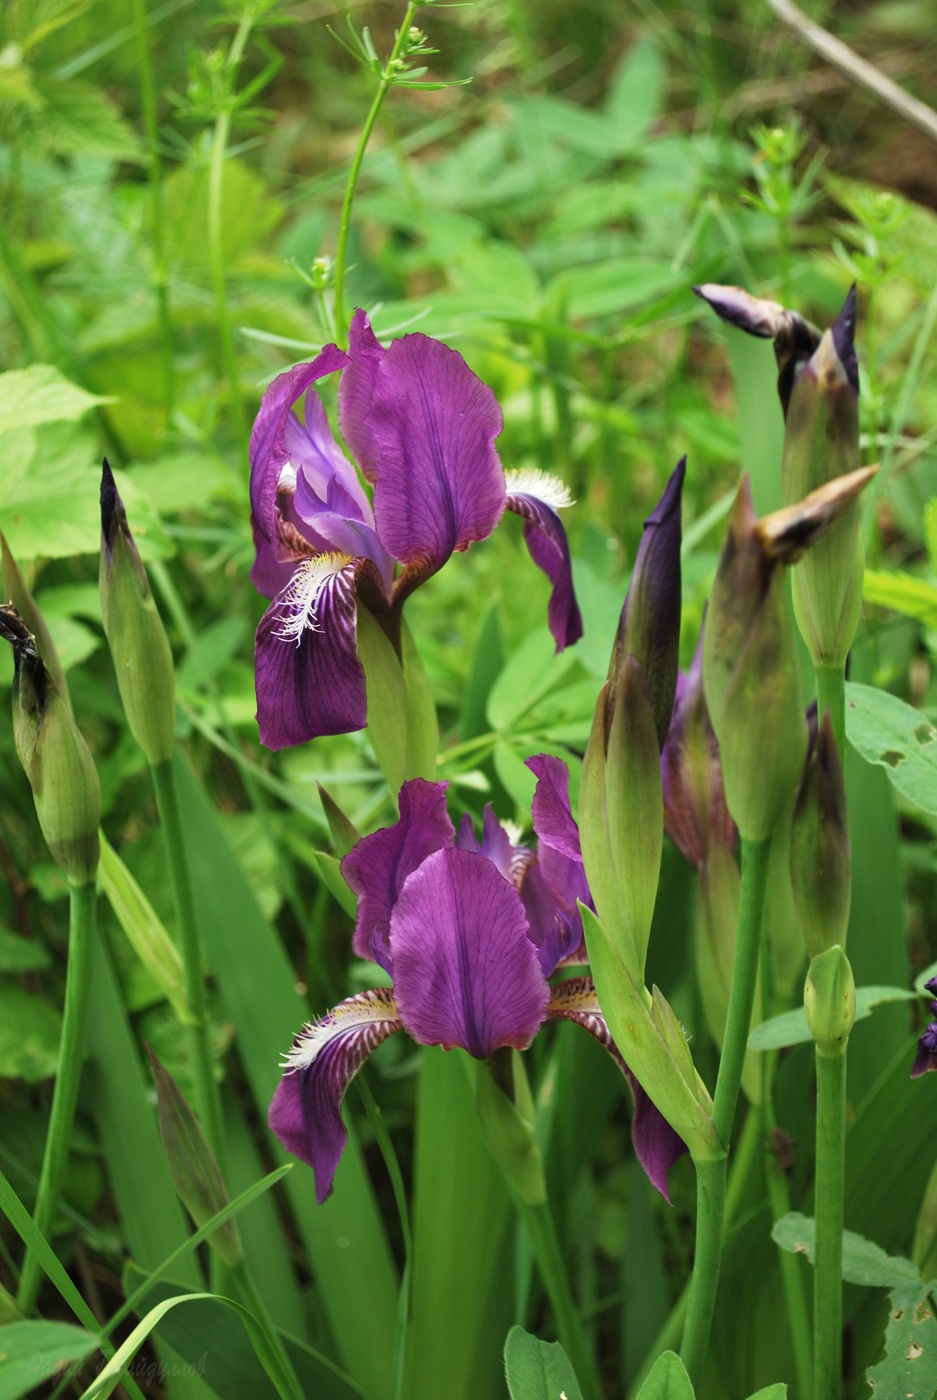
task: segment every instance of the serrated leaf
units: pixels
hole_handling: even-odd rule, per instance
[[[18,987],[0,987],[0,1077],[20,1078],[33,1083],[49,1078],[56,1073],[61,1032],[61,1016],[50,1004]]]
[[[0,374],[0,434],[48,422],[79,419],[92,407],[115,400],[89,393],[66,379],[53,365],[35,364],[24,370],[11,370]]]
[[[937,1390],[937,1328],[928,1284],[909,1284],[894,1289],[890,1297],[889,1319],[885,1335],[885,1358],[866,1370],[866,1378],[874,1395],[882,1400],[900,1396],[903,1400],[931,1400]]]
[[[139,162],[142,158],[140,145],[132,128],[124,120],[116,107],[97,88],[82,82],[45,76],[35,78],[35,85],[43,104],[40,116],[35,125],[35,138],[42,147],[57,154],[87,154],[128,162]]]
[[[556,1400],[562,1395],[568,1400],[582,1400],[582,1394],[570,1361],[560,1343],[547,1343],[531,1335],[516,1324],[508,1333],[504,1350],[505,1370],[511,1400]]]
[[[937,815],[937,730],[922,713],[898,698],[875,687],[854,683],[846,683],[846,728],[849,741],[867,762],[882,766],[899,792],[930,814]]]
[[[32,1391],[43,1381],[59,1372],[67,1365],[81,1361],[97,1349],[100,1339],[81,1328],[70,1324],[50,1321],[14,1321],[0,1328],[0,1400],[16,1400]]]
[[[894,1288],[920,1284],[918,1271],[910,1260],[899,1256],[890,1256],[878,1245],[853,1231],[845,1230],[843,1234],[843,1255],[842,1274],[844,1281],[866,1287]],[[805,1254],[813,1264],[815,1245],[815,1220],[798,1212],[791,1212],[777,1221],[770,1232],[776,1244],[788,1252]]]
[[[812,1039],[802,1006],[761,1023],[752,1030],[748,1040],[748,1049],[761,1051],[782,1048],[808,1042]],[[856,1021],[869,1017],[875,1005],[916,999],[917,993],[907,988],[880,986],[867,986],[856,989]]]
[[[686,1370],[678,1355],[670,1350],[658,1357],[642,1386],[637,1400],[694,1400],[694,1389]]]

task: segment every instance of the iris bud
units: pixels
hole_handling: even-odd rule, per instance
[[[199,1229],[230,1203],[219,1166],[193,1111],[170,1074],[147,1047],[155,1084],[161,1138],[175,1189],[196,1225]],[[228,1268],[235,1268],[242,1262],[243,1254],[236,1220],[230,1219],[206,1238]]]
[[[173,662],[168,640],[110,468],[105,459],[101,487],[102,546],[99,580],[104,627],[111,652],[121,698],[131,731],[152,767],[168,761],[172,756],[175,728],[174,678]]]
[[[91,755],[51,675],[40,656],[34,638],[15,609],[6,604],[0,607],[0,635],[13,645],[15,665],[13,688],[13,732],[17,754],[32,788],[37,815],[44,838],[54,859],[65,871],[72,885],[83,885],[95,880],[99,857],[100,785]]]
[[[856,990],[851,966],[842,948],[836,945],[813,957],[808,971],[804,993],[804,1006],[807,1023],[819,1054],[831,1058],[844,1055],[847,1040],[855,1020],[856,1002]]]
[[[756,337],[773,340],[778,372],[778,391],[783,413],[787,417],[793,384],[820,341],[821,332],[798,313],[770,300],[755,297],[740,288],[716,284],[706,284],[692,289],[705,300],[722,320]]]
[[[782,486],[785,503],[795,502],[832,479],[850,473],[859,467],[858,369],[854,343],[856,297],[854,286],[837,321],[826,333],[794,383],[786,425],[782,469]],[[864,560],[860,532],[860,507],[855,499],[823,538],[795,568],[792,581],[795,617],[815,665],[842,669],[854,635],[861,608]]]
[[[816,741],[806,763],[794,810],[791,845],[791,879],[797,915],[811,958],[835,945],[845,945],[851,898],[851,869],[844,774],[828,711],[825,712]]]

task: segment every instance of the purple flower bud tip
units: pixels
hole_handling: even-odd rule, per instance
[[[743,289],[732,286],[717,284],[704,284],[692,288],[695,294],[705,301],[723,321],[757,337],[771,339],[776,336],[784,310],[778,303],[754,297]]]
[[[926,1072],[937,1069],[937,1022],[930,1024],[926,1027],[919,1040],[917,1052],[911,1074],[912,1079],[920,1077]]]
[[[858,363],[854,340],[857,317],[857,294],[854,282],[848,294],[842,310],[832,328],[832,336],[837,355],[841,362],[849,383],[854,392],[858,397],[859,389]]]
[[[927,981],[924,985],[926,990],[933,996],[937,998],[937,975]]]
[[[663,525],[676,513],[680,513],[682,492],[686,471],[686,454],[678,462],[668,482],[662,497],[653,511],[645,520],[645,527]]]

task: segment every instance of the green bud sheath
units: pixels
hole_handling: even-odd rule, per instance
[[[845,1054],[846,1043],[855,1020],[856,1000],[855,984],[850,964],[842,948],[834,946],[811,959],[804,991],[804,1006],[808,1027],[816,1044],[817,1054],[829,1058],[837,1058]]]
[[[509,1183],[527,1206],[539,1206],[547,1201],[547,1190],[543,1164],[536,1136],[534,1106],[525,1069],[519,1052],[507,1046],[495,1051],[489,1063],[477,1063],[476,1102],[481,1129],[489,1150]]]
[[[611,843],[607,806],[606,754],[614,688],[610,680],[601,688],[596,704],[592,727],[584,759],[580,787],[579,810],[580,839],[584,866],[590,890],[606,936],[634,980],[641,981],[638,953],[621,895],[617,855]]]
[[[229,1203],[229,1197],[218,1164],[195,1115],[170,1074],[147,1047],[156,1090],[161,1138],[175,1188],[197,1227],[201,1227]],[[208,1242],[229,1268],[236,1269],[244,1258],[236,1222],[230,1220],[208,1236]]]
[[[851,868],[844,774],[828,711],[826,711],[815,744],[806,764],[795,807],[791,835],[791,880],[797,914],[809,955],[813,957],[836,945],[845,946],[851,898]]]
[[[14,646],[15,670],[12,696],[14,741],[17,753],[31,786],[40,827],[51,854],[75,886],[94,882],[99,859],[100,785],[90,752],[38,651],[34,638],[14,608],[4,605],[0,607],[0,634]]]
[[[171,759],[175,729],[174,670],[169,643],[127,521],[127,517],[110,468],[105,459],[101,490],[102,544],[99,579],[104,627],[111,653],[123,706],[132,732],[152,767]]]

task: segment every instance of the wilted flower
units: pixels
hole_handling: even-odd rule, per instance
[[[547,617],[559,651],[579,639],[583,627],[574,594],[567,540],[557,510],[571,502],[561,481],[537,471],[504,472],[494,445],[504,423],[495,397],[456,351],[422,334],[407,335],[384,350],[360,309],[352,320],[348,354],[331,344],[314,360],[277,377],[265,394],[251,436],[251,501],[257,554],[251,577],[258,589],[273,600],[258,626],[255,648],[257,701],[261,741],[273,750],[321,735],[359,730],[368,722],[365,677],[356,642],[357,605],[366,605],[395,644],[399,641],[400,607],[413,589],[441,568],[453,553],[489,536],[507,508],[522,516],[531,556],[553,584]],[[355,470],[333,438],[323,406],[311,386],[316,380],[341,368],[339,421],[344,439],[373,490],[373,506]],[[304,423],[293,411],[305,392]]]
[[[366,1057],[389,1035],[403,1028],[420,1044],[462,1048],[481,1061],[503,1047],[526,1049],[545,1020],[576,1020],[622,1063],[611,1041],[590,977],[573,977],[551,988],[547,979],[561,963],[581,958],[582,928],[576,900],[588,901],[576,827],[568,802],[568,773],[562,761],[542,754],[528,763],[538,780],[533,809],[538,851],[516,845],[488,807],[480,843],[468,816],[456,834],[445,807],[446,784],[413,779],[400,790],[398,822],[362,839],[342,861],[342,872],[359,899],[353,946],[359,956],[377,962],[393,979],[393,985],[352,996],[300,1033],[285,1060],[285,1073],[270,1108],[270,1126],[286,1147],[314,1167],[318,1202],[326,1200],[347,1136],[340,1113],[346,1087]],[[633,1129],[636,1151],[652,1182],[666,1195],[668,1167],[686,1148],[629,1075],[635,1097]]]

